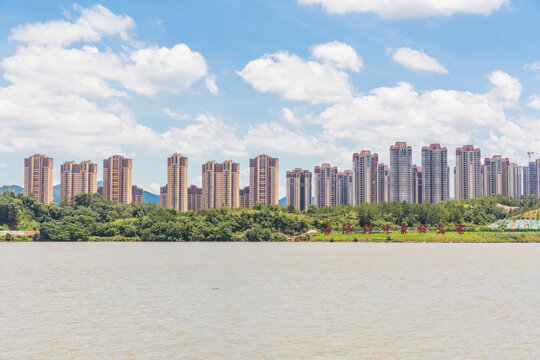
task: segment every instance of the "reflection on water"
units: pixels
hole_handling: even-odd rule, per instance
[[[324,359],[540,359],[540,244],[411,244],[267,243],[261,244],[221,243],[1,243],[0,248],[0,359]]]

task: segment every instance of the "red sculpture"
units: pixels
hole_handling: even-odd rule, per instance
[[[383,225],[382,227],[382,231],[387,233],[388,234],[390,230],[390,225],[386,224],[388,225]]]
[[[463,230],[465,226],[460,224],[458,225],[456,225],[456,230],[458,233],[459,234],[463,234]]]
[[[407,233],[407,225],[405,224],[403,224],[401,228],[401,234],[403,234]]]
[[[354,230],[353,229],[351,226],[352,225],[347,225],[343,224],[342,229],[342,234],[349,233]]]
[[[441,223],[437,229],[437,234],[445,234],[444,225],[442,224]]]
[[[424,224],[420,224],[420,225],[417,230],[419,234],[420,233],[426,233],[426,226]]]
[[[367,233],[371,234],[372,232],[373,224],[365,224],[364,227],[364,233]]]
[[[332,232],[332,228],[329,222],[327,222],[326,225],[327,226],[325,231],[324,234],[327,235],[331,233]]]

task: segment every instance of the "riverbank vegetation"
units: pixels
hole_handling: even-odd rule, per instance
[[[32,240],[53,241],[285,241],[289,240],[344,241],[379,241],[422,241],[414,231],[421,223],[426,225],[428,234],[423,234],[425,241],[451,241],[452,234],[435,236],[437,227],[442,224],[451,231],[458,224],[465,225],[466,235],[456,238],[463,242],[470,238],[472,243],[481,238],[472,238],[474,232],[488,231],[488,225],[500,219],[515,218],[540,207],[540,201],[533,196],[523,197],[521,202],[500,196],[494,196],[457,202],[452,200],[436,204],[418,204],[396,203],[366,204],[356,207],[345,205],[318,209],[312,206],[306,211],[299,211],[291,207],[256,205],[249,209],[240,208],[236,209],[223,208],[193,212],[179,212],[159,206],[153,203],[140,205],[114,203],[97,194],[83,194],[75,196],[69,203],[44,205],[29,196],[7,191],[0,196],[0,230],[36,230],[41,233],[32,236]],[[397,232],[404,223],[408,226],[411,235],[401,238]],[[373,224],[374,235],[366,236],[362,233],[365,224]],[[343,236],[341,230],[344,225],[356,230]],[[390,234],[383,234],[380,228],[384,225],[391,225]],[[329,235],[320,234],[327,228],[327,221],[334,231]],[[310,230],[317,230],[319,234],[298,236]]]

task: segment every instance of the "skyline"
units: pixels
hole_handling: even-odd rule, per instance
[[[413,147],[412,164],[421,164],[421,146],[439,142],[450,149],[471,143],[482,149],[484,155],[500,154],[523,166],[527,160],[526,150],[540,151],[539,85],[540,53],[532,45],[540,6],[532,1],[489,0],[447,7],[434,5],[425,13],[421,2],[401,1],[401,8],[351,1],[349,7],[340,8],[332,0],[295,0],[267,3],[228,1],[187,4],[149,4],[121,1],[93,2],[41,1],[30,6],[9,0],[0,5],[0,121],[0,184],[23,184],[20,159],[39,151],[59,160],[90,160],[95,163],[115,152],[138,160],[132,174],[137,184],[157,195],[166,178],[160,160],[178,151],[198,163],[236,159],[240,164],[240,187],[249,185],[249,156],[266,152],[280,159],[282,170],[309,169],[326,162],[343,170],[350,169],[351,154],[367,149],[379,154],[379,162],[390,164],[387,145],[399,138]],[[201,186],[201,173],[192,165],[188,172],[188,183]],[[285,176],[279,176],[279,198],[285,195]],[[54,167],[54,184],[60,183],[60,169]],[[455,164],[455,154],[451,150],[447,161],[452,168]]]
[[[447,161],[448,155],[447,148],[437,144],[422,147],[422,162],[414,165],[411,160],[412,148],[405,142],[397,142],[389,148],[391,164],[378,163],[378,154],[366,150],[352,155],[351,169],[341,169],[328,163],[315,166],[313,172],[299,168],[285,171],[287,205],[293,201],[296,208],[304,208],[311,203],[311,195],[301,200],[298,196],[305,191],[311,192],[312,175],[316,207],[381,202],[436,203],[449,199],[464,199],[499,194],[519,200],[521,195],[538,194],[540,158],[532,158],[524,167],[500,155],[482,156],[481,149],[468,144],[455,149],[456,155],[460,161],[452,170]],[[251,207],[258,202],[265,204],[277,204],[283,197],[276,191],[281,177],[279,173],[279,159],[263,153],[249,160],[250,186],[241,186],[239,181],[240,165],[233,160],[226,160],[221,164],[212,159],[202,164],[202,187],[189,183],[187,178],[188,168],[188,157],[176,153],[167,158],[167,183],[160,186],[159,196],[161,205],[183,211],[195,206],[194,199],[189,200],[189,191],[194,188],[203,193],[201,208],[236,207]],[[142,201],[143,189],[132,184],[133,160],[122,155],[113,155],[103,161],[103,186],[97,188],[98,166],[90,161],[83,161],[79,164],[72,160],[65,161],[60,166],[62,176],[61,198],[83,192],[104,194],[108,199],[130,204],[132,194]],[[39,201],[49,203],[52,199],[54,159],[44,154],[34,154],[24,160],[24,191],[27,196],[31,189],[46,186],[35,194]],[[305,180],[300,180],[299,174],[307,174],[310,181],[309,187],[304,187]],[[48,200],[42,200],[42,191],[51,191]],[[451,186],[450,173],[454,174],[454,187]],[[244,192],[249,198],[249,206],[244,199]],[[450,196],[452,187],[458,197]]]

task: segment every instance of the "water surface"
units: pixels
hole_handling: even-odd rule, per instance
[[[540,359],[540,244],[384,244],[336,243],[0,243],[0,359],[373,359]]]

